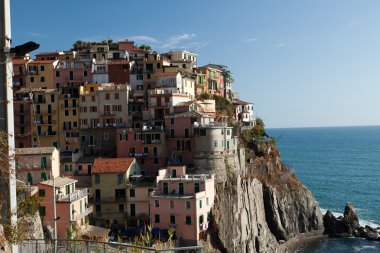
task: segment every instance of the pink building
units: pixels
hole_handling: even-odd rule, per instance
[[[58,88],[64,86],[69,86],[69,84],[81,84],[88,83],[92,81],[92,62],[89,60],[74,60],[70,61],[60,61],[58,65],[56,66],[54,75],[55,79],[55,87]]]
[[[210,216],[210,212],[214,202],[215,192],[214,187],[215,175],[190,175],[186,174],[186,166],[171,166],[166,169],[160,170],[157,179],[158,189],[153,191],[150,200],[150,217],[153,228],[166,229],[171,228],[175,230],[176,237],[180,240],[180,245],[196,245],[199,240],[203,237],[202,233],[207,229]]]
[[[168,157],[172,164],[180,164],[191,165],[193,161],[192,147],[194,147],[194,126],[201,125],[208,125],[214,120],[212,116],[199,112],[193,110],[189,110],[191,111],[176,114],[166,117],[165,118],[165,125],[167,130],[168,140]]]
[[[54,231],[54,194],[56,194],[56,213],[57,235],[57,239],[65,239],[67,234],[67,229],[71,227],[75,222],[79,228],[80,227],[88,223],[88,215],[93,212],[93,207],[88,204],[88,188],[76,189],[76,180],[68,178],[59,177],[55,179],[54,184],[52,179],[38,183],[38,195],[42,200],[39,209],[41,218],[43,225]],[[55,190],[53,193],[53,183],[55,186]]]
[[[156,176],[158,169],[167,165],[167,148],[165,132],[162,127],[149,127],[143,126],[143,129],[118,129],[116,141],[117,149],[117,157],[120,158],[134,157],[141,168],[142,175],[147,176]]]

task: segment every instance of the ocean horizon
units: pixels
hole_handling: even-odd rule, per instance
[[[308,127],[286,128],[267,128],[268,136],[274,137],[282,159],[289,169],[294,169],[297,177],[312,193],[319,205],[323,214],[329,209],[337,216],[342,215],[346,203],[351,202],[358,213],[360,224],[375,227],[380,227],[380,197],[377,192],[380,180],[380,126],[335,126],[330,127]],[[329,239],[310,245],[301,252],[307,253],[316,252],[324,253],[331,252],[380,252],[380,242],[370,242],[357,237],[347,239]]]

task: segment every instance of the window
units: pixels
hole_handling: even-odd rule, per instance
[[[30,171],[27,175],[27,182],[32,185],[33,183],[32,173],[31,175]]]
[[[191,202],[190,201],[186,201],[186,209],[189,210],[191,209]]]
[[[118,174],[117,177],[118,184],[122,184],[124,181],[124,174]]]
[[[100,175],[99,174],[95,174],[95,184],[99,184],[100,182]]]
[[[174,215],[170,215],[170,222],[171,224],[175,224],[176,220]]]
[[[69,116],[69,110],[65,110],[65,116]]]
[[[206,136],[206,129],[200,129],[200,133],[199,131],[200,135],[201,136]]]
[[[156,223],[160,223],[160,215],[156,214],[155,215],[155,220],[154,218],[155,222]]]
[[[227,129],[227,135],[230,135],[230,129]]]
[[[187,225],[191,225],[191,216],[186,216],[186,223]]]
[[[43,206],[39,206],[39,212],[40,216],[46,216],[46,208]]]
[[[136,216],[136,209],[135,204],[130,204],[130,215],[132,216]]]
[[[157,68],[161,68],[161,64],[159,63],[157,63]]]
[[[199,200],[199,207],[201,210],[202,206],[202,200]]]
[[[135,197],[135,189],[130,189],[130,197]]]
[[[96,206],[95,210],[96,208],[96,212],[101,212],[101,205],[96,205]]]
[[[140,160],[140,164],[143,165],[145,164],[145,158],[141,158]]]
[[[119,212],[122,213],[124,212],[124,204],[119,204]]]
[[[109,133],[104,133],[104,140],[108,140],[109,135],[107,134]]]
[[[40,66],[40,71],[44,71],[45,69],[45,67],[44,66]]]
[[[30,77],[30,82],[34,83],[34,77]]]
[[[82,171],[82,165],[78,165],[78,171]]]
[[[76,109],[73,109],[73,116],[76,116],[77,112],[76,114]]]
[[[84,70],[83,75],[85,77],[89,76],[88,75],[88,71],[86,70]]]
[[[108,100],[110,99],[110,93],[105,93],[105,99]]]
[[[119,93],[116,93],[114,94],[115,100],[119,100]]]
[[[170,134],[171,132],[170,137],[173,138],[174,138],[174,129],[170,129]]]
[[[169,205],[170,209],[174,209],[174,201],[172,200],[171,199],[169,203],[171,203]]]
[[[204,216],[202,215],[200,215],[199,218],[199,225],[203,224],[204,220]]]
[[[45,82],[45,77],[41,76],[40,79],[41,82]]]
[[[159,200],[155,200],[155,207],[158,208],[159,206]]]
[[[154,165],[157,165],[158,163],[158,158],[154,158]]]
[[[46,172],[41,172],[41,180],[45,180],[43,181],[47,180],[47,177]]]
[[[218,141],[216,140],[214,140],[214,147],[218,147]]]
[[[200,191],[199,187],[199,183],[195,183],[194,186],[194,192],[197,193]]]
[[[60,71],[56,71],[55,73],[55,77],[60,77]]]
[[[163,183],[164,193],[165,195],[168,194],[168,190],[169,192],[168,187],[168,183]]]
[[[45,189],[39,189],[39,197],[45,197]]]

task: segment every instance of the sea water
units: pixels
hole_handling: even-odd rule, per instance
[[[282,159],[290,169],[294,169],[298,178],[313,194],[324,214],[328,208],[338,215],[342,215],[346,202],[351,202],[357,211],[361,225],[370,225],[374,227],[380,227],[380,126],[370,126],[368,127],[341,127],[307,128],[267,129],[267,133],[276,139],[276,144],[280,151]],[[380,242],[372,242],[358,238],[349,238],[345,239],[330,239],[315,243],[302,250],[303,253],[316,252],[322,253],[331,252],[380,252]]]

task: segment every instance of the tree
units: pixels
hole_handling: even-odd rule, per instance
[[[219,65],[223,73],[224,78],[225,82],[226,83],[230,84],[234,83],[233,75],[232,73],[227,66],[223,65]]]
[[[152,49],[151,46],[143,44],[138,47],[138,48],[146,51],[150,51]]]

